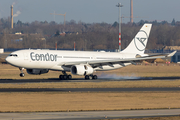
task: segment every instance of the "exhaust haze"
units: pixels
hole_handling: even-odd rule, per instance
[[[134,75],[129,76],[125,76],[114,74],[107,73],[109,74],[106,73],[102,73],[102,74],[98,76],[98,78],[103,79],[109,79],[122,80],[127,79],[127,80],[131,79],[131,80],[135,79],[139,79],[142,77],[137,77]]]

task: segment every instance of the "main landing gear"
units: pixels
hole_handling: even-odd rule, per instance
[[[85,79],[97,79],[97,75],[85,75]]]
[[[24,68],[19,68],[21,72],[20,75],[20,77],[24,77],[25,75],[23,72]]]
[[[66,75],[68,74],[64,71],[62,71],[63,75],[59,75],[59,79],[62,80],[68,80],[72,79],[72,76],[70,75]]]
[[[72,78],[72,76],[67,74],[65,71],[62,71],[63,75],[59,75],[59,79],[62,80],[71,80]],[[96,75],[90,74],[92,75],[85,75],[85,78],[86,80],[91,79],[97,79],[97,75]]]

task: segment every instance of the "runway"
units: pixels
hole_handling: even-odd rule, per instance
[[[101,78],[94,80],[86,80],[83,78],[76,78],[69,80],[61,80],[58,78],[41,79],[0,79],[0,83],[32,83],[47,82],[98,82],[113,81],[137,81],[152,80],[175,80],[180,79],[180,77],[134,77],[130,78],[124,77],[120,77],[122,78]]]
[[[58,119],[65,120],[82,120],[99,119],[110,119],[127,118],[135,118],[154,117],[171,116],[178,116],[180,113],[180,109],[164,109],[160,110],[137,110],[119,111],[96,111],[78,112],[46,112],[28,113],[0,113],[0,120],[6,120],[10,119],[17,120],[32,120],[36,119],[41,120],[60,120]]]
[[[0,89],[0,92],[136,92],[141,91],[139,92],[152,91],[150,92],[155,91],[180,91],[180,88],[178,87],[174,87],[172,88],[14,88]]]

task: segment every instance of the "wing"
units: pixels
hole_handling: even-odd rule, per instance
[[[171,57],[177,52],[175,51],[167,55],[160,56],[154,55],[155,56],[150,55],[152,56],[147,56],[135,58],[131,58],[117,59],[100,60],[85,61],[69,62],[65,63],[67,62],[65,62],[57,65],[62,66],[69,67],[73,65],[84,64],[88,64],[92,66],[93,68],[104,65],[110,65],[118,63],[118,64],[125,63],[130,63],[134,64],[134,62],[142,60],[146,60],[153,59],[162,58]]]

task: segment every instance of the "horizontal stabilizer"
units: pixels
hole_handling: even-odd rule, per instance
[[[168,55],[167,56],[167,57],[171,57],[178,51],[175,51],[173,52]]]

